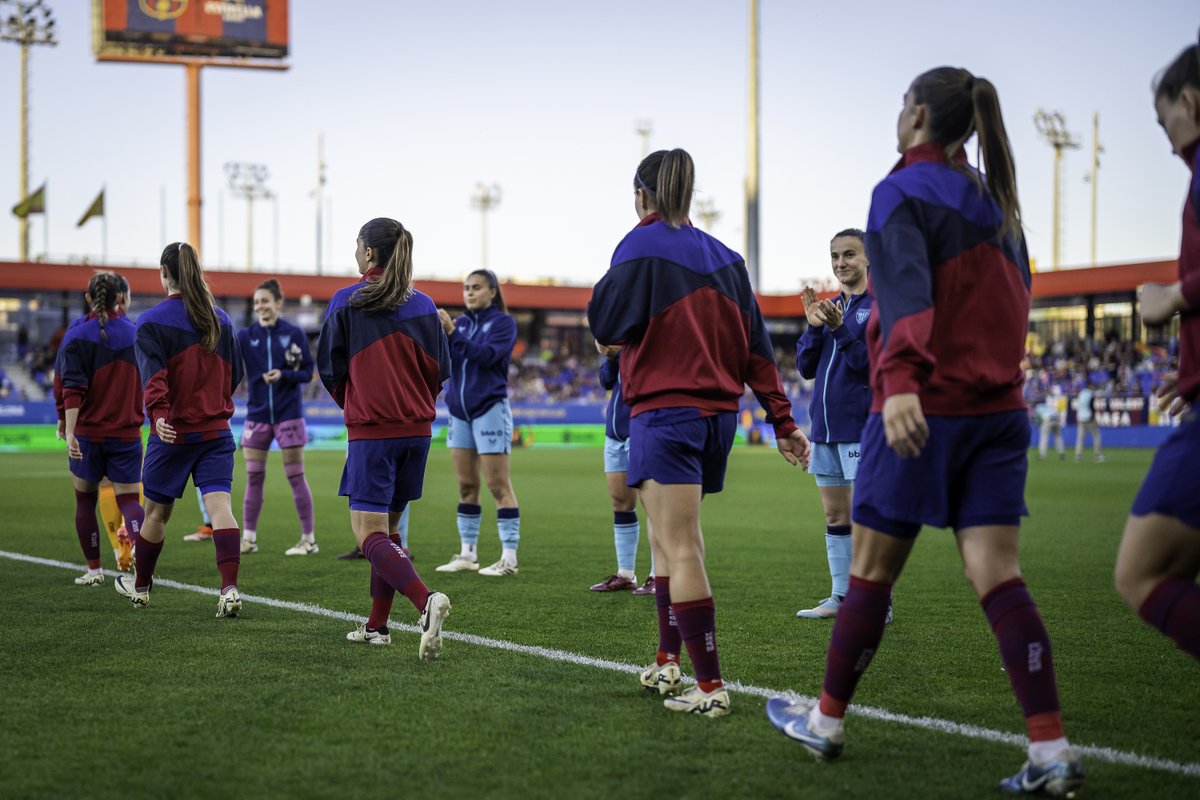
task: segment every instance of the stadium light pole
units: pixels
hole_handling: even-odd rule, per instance
[[[1052,257],[1052,269],[1059,269],[1061,260],[1061,207],[1062,185],[1061,176],[1063,151],[1068,148],[1077,149],[1081,146],[1066,129],[1065,119],[1060,112],[1047,112],[1039,107],[1034,116],[1034,121],[1038,131],[1055,150],[1054,175]]]
[[[759,245],[759,92],[758,31],[759,25],[758,0],[749,0],[748,83],[748,98],[747,173],[745,181],[746,235],[745,261],[752,287],[756,292],[759,288],[760,270]]]
[[[641,158],[644,159],[649,153],[649,142],[652,131],[652,122],[647,119],[640,119],[635,124],[635,133],[640,137],[641,143]]]
[[[477,183],[471,197],[471,205],[481,212],[481,251],[482,265],[483,269],[488,269],[488,250],[487,217],[490,210],[499,205],[501,198],[501,187],[496,184],[486,185],[482,183]]]
[[[1093,143],[1091,169],[1084,177],[1084,181],[1091,184],[1091,222],[1090,259],[1092,268],[1097,266],[1097,220],[1098,198],[1098,171],[1100,167],[1100,154],[1106,150],[1099,140],[1099,113],[1094,111],[1093,124]]]
[[[711,233],[714,225],[722,216],[721,212],[716,209],[712,198],[704,198],[697,203],[696,208],[696,216],[701,220],[705,231]]]
[[[318,133],[317,158],[317,182],[312,194],[315,198],[316,217],[315,221],[316,245],[316,274],[321,275],[323,271],[322,266],[322,252],[323,248],[322,239],[323,233],[322,229],[324,197],[324,189],[326,182],[326,165],[324,157],[324,134],[322,130]]]
[[[254,272],[253,247],[253,207],[255,199],[269,199],[273,197],[272,192],[264,185],[269,176],[268,168],[264,165],[245,162],[228,162],[224,166],[231,190],[245,197],[247,204],[247,272]]]
[[[29,187],[28,128],[28,90],[29,48],[34,45],[56,46],[55,23],[51,10],[42,0],[0,0],[0,40],[16,42],[20,48],[20,144],[19,167],[19,202],[23,202],[28,196]],[[28,261],[29,243],[29,222],[27,214],[19,219],[19,261]]]

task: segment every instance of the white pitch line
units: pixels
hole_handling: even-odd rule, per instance
[[[1024,749],[1027,743],[1026,736],[927,716],[915,717],[873,707],[856,705],[850,707],[849,713],[867,719],[896,723],[916,728],[1018,747]],[[459,632],[443,631],[443,638],[489,648],[507,651],[555,661],[637,675],[644,667],[623,662],[595,658],[563,650],[529,645]],[[1192,777],[1200,777],[1200,763],[1189,763],[1132,753],[1095,745],[1074,745],[1075,749],[1089,759],[1121,765],[1139,767]],[[241,594],[242,601],[359,624],[367,621],[365,616],[325,608],[320,606],[246,594]],[[86,568],[82,565],[0,550],[0,557],[16,561],[76,571]],[[787,692],[729,681],[726,685],[730,691],[767,698],[786,695],[811,701],[815,699]],[[154,586],[177,589],[213,596],[220,594],[216,589],[156,578]],[[415,625],[389,622],[390,627],[418,634],[421,630]],[[122,573],[105,570],[106,575],[114,577]]]

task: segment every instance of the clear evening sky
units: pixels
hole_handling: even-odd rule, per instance
[[[477,181],[502,186],[502,203],[490,214],[490,265],[503,277],[589,284],[605,272],[615,243],[635,222],[630,178],[642,151],[634,123],[652,121],[651,148],[685,147],[697,161],[698,197],[710,198],[722,215],[711,231],[739,251],[744,248],[742,183],[746,167],[747,3],[742,0],[436,2],[292,0],[290,72],[206,69],[203,76],[203,261],[209,266],[245,266],[246,202],[229,194],[222,165],[230,160],[265,163],[278,201],[278,265],[285,271],[313,271],[316,262],[314,229],[317,134],[324,131],[332,230],[326,229],[326,270],[351,274],[357,227],[373,216],[394,216],[414,232],[417,277],[459,278],[480,263],[480,219],[468,201]],[[1175,257],[1187,172],[1156,125],[1150,85],[1155,74],[1196,37],[1200,11],[1194,0],[1061,0],[854,2],[761,0],[761,262],[763,291],[787,293],[828,274],[828,239],[838,229],[865,224],[871,189],[895,161],[895,120],[911,77],[934,65],[964,66],[997,85],[1013,145],[1030,252],[1043,270],[1050,268],[1053,151],[1036,133],[1032,117],[1038,107],[1061,111],[1082,146],[1065,157],[1064,265],[1089,262],[1091,114],[1102,115],[1098,260],[1105,263]],[[109,261],[154,264],[162,247],[159,187],[166,187],[167,241],[186,237],[184,77],[181,66],[95,63],[91,47],[90,1],[49,0],[58,22],[60,46],[32,50],[31,189],[47,181],[50,259],[100,258],[101,222],[74,227],[102,185],[107,185]],[[18,47],[0,42],[0,260],[17,257],[18,145]],[[277,265],[272,203],[260,201],[255,208],[255,263],[261,271]],[[44,250],[42,218],[33,218],[30,253]]]

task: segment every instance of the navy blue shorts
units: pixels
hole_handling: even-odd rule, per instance
[[[230,432],[226,431],[215,438],[204,440],[202,434],[184,434],[182,443],[166,444],[155,433],[149,437],[143,472],[143,491],[145,496],[158,504],[167,505],[182,497],[190,477],[202,494],[231,491],[234,463],[235,444]]]
[[[1194,528],[1200,528],[1200,472],[1195,469],[1196,454],[1200,451],[1200,421],[1195,410],[1189,410],[1184,416],[1181,424],[1160,447],[1134,501],[1131,513],[1135,516],[1158,514],[1174,518]]]
[[[382,513],[403,511],[406,503],[419,499],[422,495],[423,483],[431,438],[426,436],[363,440],[353,440],[348,443],[348,452],[338,494],[349,497],[349,505],[352,510]]]
[[[958,529],[980,526],[1016,526],[1028,512],[1024,499],[1030,428],[1025,410],[1018,410],[979,416],[927,416],[930,436],[918,458],[902,459],[888,446],[880,413],[870,414],[862,435],[862,456],[855,485],[852,521],[898,538],[915,538],[922,525]]]
[[[79,461],[69,459],[69,467],[72,474],[91,483],[99,483],[102,478],[107,477],[114,483],[135,484],[141,482],[142,468],[142,440],[129,441],[77,436],[83,459]]]
[[[700,484],[705,495],[722,492],[728,456],[736,435],[736,412],[723,412],[702,418],[696,409],[679,408],[654,410],[637,415],[630,420],[628,486],[638,487],[648,478],[662,484]]]

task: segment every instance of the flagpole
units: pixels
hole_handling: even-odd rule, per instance
[[[108,217],[107,208],[106,183],[102,188],[101,196],[105,198],[105,207],[102,216],[102,255],[101,264],[107,264],[108,259],[107,255],[108,251],[107,243],[108,239],[107,234],[107,221]]]

